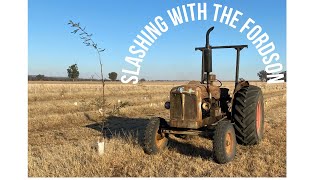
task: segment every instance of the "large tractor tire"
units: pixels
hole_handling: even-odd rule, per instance
[[[163,127],[163,123],[161,123],[161,119],[159,118],[154,118],[150,119],[147,125],[145,130],[144,143],[143,147],[146,154],[155,154],[159,152],[164,149],[167,145],[168,141],[167,135],[161,132],[161,124]]]
[[[220,121],[216,126],[214,130],[213,141],[213,158],[217,163],[222,164],[232,161],[234,159],[236,152],[236,144],[237,144],[233,125],[228,121]]]
[[[233,104],[232,113],[234,124],[235,131],[238,144],[245,145],[253,145],[257,144],[262,140],[264,132],[264,102],[262,92],[260,88],[256,86],[249,85],[240,89],[235,95]]]

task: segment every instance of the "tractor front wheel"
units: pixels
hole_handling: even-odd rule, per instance
[[[167,145],[168,140],[166,136],[166,134],[161,131],[161,119],[159,118],[152,118],[148,123],[148,124],[145,131],[144,142],[144,146],[143,146],[145,153],[150,154],[155,154],[159,152],[164,149]]]
[[[228,121],[220,121],[216,126],[214,130],[213,143],[213,158],[217,163],[222,164],[232,161],[234,159],[236,152],[236,140],[234,128],[232,124]]]

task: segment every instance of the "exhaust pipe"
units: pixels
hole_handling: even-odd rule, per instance
[[[209,37],[210,33],[214,28],[215,27],[210,27],[212,28],[209,28],[206,34],[206,44],[205,48],[203,52],[204,68],[204,72],[206,72],[208,76],[211,71],[212,73],[212,49],[210,48]]]
[[[214,29],[214,25],[213,27],[209,28],[206,34],[206,48],[210,49],[208,48],[210,48],[209,40],[209,36],[210,32]]]

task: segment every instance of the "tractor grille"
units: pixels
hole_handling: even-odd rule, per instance
[[[197,117],[197,103],[196,96],[192,94],[187,94],[173,93],[171,94],[170,107],[170,113],[171,119],[182,120],[195,120]]]
[[[172,119],[181,119],[182,117],[182,99],[181,94],[177,93],[172,93],[170,99],[170,115]]]
[[[185,96],[184,117],[185,120],[195,120],[197,115],[197,108],[196,110],[197,104],[196,97],[195,95],[185,94],[184,94]]]

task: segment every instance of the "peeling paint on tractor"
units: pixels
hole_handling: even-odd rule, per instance
[[[157,146],[158,141],[167,141],[169,134],[205,135],[213,139],[213,157],[215,161],[221,164],[226,163],[234,159],[236,152],[236,142],[240,142],[245,145],[250,145],[257,144],[262,140],[263,128],[250,127],[257,121],[256,117],[250,115],[257,109],[246,110],[256,106],[257,103],[263,104],[263,97],[261,88],[249,84],[249,82],[239,77],[240,52],[243,48],[247,48],[249,45],[214,46],[210,46],[209,41],[209,34],[215,28],[212,27],[207,30],[206,37],[206,46],[194,49],[202,51],[202,60],[201,81],[191,81],[187,84],[172,88],[170,92],[170,102],[166,102],[165,107],[170,110],[170,119],[166,120],[160,117],[151,118],[145,132],[144,150],[147,154],[154,154],[164,149]],[[227,48],[236,49],[236,63],[235,88],[231,98],[228,88],[221,88],[222,84],[212,72],[212,49],[224,49]],[[263,110],[256,113],[258,113],[263,120]],[[213,82],[220,82],[219,87]]]
[[[208,93],[206,85],[199,82],[194,81],[190,81],[188,84],[180,86],[174,87],[170,92],[170,104],[171,102],[170,111],[170,119],[169,123],[171,127],[190,128],[196,129],[202,127],[204,124],[202,114],[202,104],[204,101],[204,99],[211,97],[217,100],[220,99],[220,88],[212,84],[209,85],[209,91]],[[214,121],[215,118],[211,118],[210,121]]]

